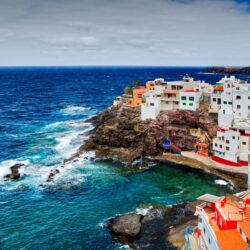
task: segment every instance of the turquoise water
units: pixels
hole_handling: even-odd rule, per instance
[[[91,124],[87,123],[86,119],[99,112],[110,105],[115,96],[121,93],[124,87],[139,78],[141,82],[159,77],[164,77],[170,80],[178,79],[187,73],[198,78],[215,82],[222,76],[216,75],[200,75],[201,68],[144,68],[139,68],[0,68],[0,220],[0,249],[116,249],[120,247],[119,243],[111,237],[105,226],[106,221],[111,217],[155,204],[168,205],[191,200],[204,193],[223,194],[227,192],[231,192],[231,188],[223,182],[217,182],[218,178],[206,174],[200,171],[169,163],[156,165],[150,169],[137,172],[132,168],[123,166],[118,163],[109,161],[103,162],[93,162],[86,160],[83,155],[77,161],[64,164],[63,160],[75,152],[88,136],[88,131],[93,128]],[[9,171],[9,166],[17,162],[23,162],[27,165],[21,169],[21,177],[18,181],[7,182],[3,180],[3,176]],[[48,174],[57,167],[60,171],[54,182],[46,182]],[[91,152],[86,155],[94,156]]]

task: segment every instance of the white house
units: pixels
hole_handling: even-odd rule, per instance
[[[219,112],[218,119],[218,125],[221,127],[228,127],[226,128],[234,127],[238,127],[242,128],[247,126],[248,122],[250,127],[250,85],[239,80],[234,77],[224,78],[224,84],[223,86],[224,90],[221,96],[221,108]],[[241,125],[245,123],[245,126]]]
[[[199,107],[200,100],[201,96],[201,92],[194,90],[183,90],[181,91],[180,92],[179,99],[180,105],[180,109],[183,110],[189,110],[196,111]]]
[[[155,90],[153,91],[151,90],[149,91],[143,95],[143,98],[141,106],[141,120],[152,119],[156,119],[161,109],[161,91],[157,91]]]
[[[217,136],[213,141],[213,146],[214,156],[211,158],[219,163],[223,163],[229,165],[235,166],[240,165],[238,166],[247,165],[248,163],[248,153],[250,149],[250,132],[242,130],[243,131],[239,131],[235,129],[222,129],[218,131],[217,132]]]

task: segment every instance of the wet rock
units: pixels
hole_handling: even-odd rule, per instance
[[[54,169],[56,170],[51,170],[51,171],[47,178],[47,182],[49,182],[53,181],[57,173],[58,175],[60,173],[59,169]],[[61,168],[63,167],[62,165]]]
[[[125,215],[119,216],[110,220],[108,224],[109,229],[112,233],[114,235],[124,243],[128,244],[134,240],[131,240],[140,234],[141,226],[141,221],[143,217],[142,215],[134,214],[127,214]]]
[[[144,216],[136,214],[122,215],[110,220],[109,219],[108,227],[111,233],[123,244],[128,244],[130,248],[138,250],[139,249],[147,250],[158,249],[184,249],[185,241],[185,227],[190,226],[190,222],[195,228],[198,224],[197,217],[194,216],[195,206],[199,204],[199,202],[194,202],[190,203],[186,203],[175,205],[171,207],[161,206],[152,206]],[[127,233],[131,231],[127,229],[127,223],[131,223],[137,225],[135,234],[131,235]]]
[[[18,163],[10,167],[11,173],[4,176],[4,179],[7,180],[12,180],[19,179],[21,175],[20,174],[19,169],[24,166],[25,166],[25,165],[21,163]]]

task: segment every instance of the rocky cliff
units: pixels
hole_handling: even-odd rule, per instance
[[[250,75],[250,67],[210,67],[206,69],[205,68],[205,72],[209,73],[213,73],[228,74],[235,74]]]
[[[213,121],[209,118],[208,113],[206,108],[202,108],[196,112],[185,110],[177,110],[165,111],[160,113],[157,120],[152,120],[140,121],[140,109],[134,109],[122,106],[112,106],[95,117],[90,120],[96,127],[94,134],[88,139],[84,145],[80,148],[80,151],[96,150],[97,156],[110,157],[114,156],[123,161],[132,162],[133,160],[142,156],[154,156],[161,155],[163,151],[163,141],[168,138],[177,146],[182,150],[190,151],[194,150],[195,142],[195,138],[189,135],[189,128],[194,127],[199,127],[207,132],[209,136],[213,137],[216,133],[217,128]]]

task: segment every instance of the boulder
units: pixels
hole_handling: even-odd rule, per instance
[[[21,175],[20,174],[19,169],[24,166],[25,166],[25,165],[21,163],[18,163],[10,167],[11,173],[4,176],[4,179],[7,180],[12,180],[19,179]]]
[[[119,216],[110,220],[108,226],[109,229],[114,235],[119,236],[135,237],[139,235],[140,233],[141,225],[141,221],[143,217],[142,215],[134,214],[127,214],[125,215]]]

